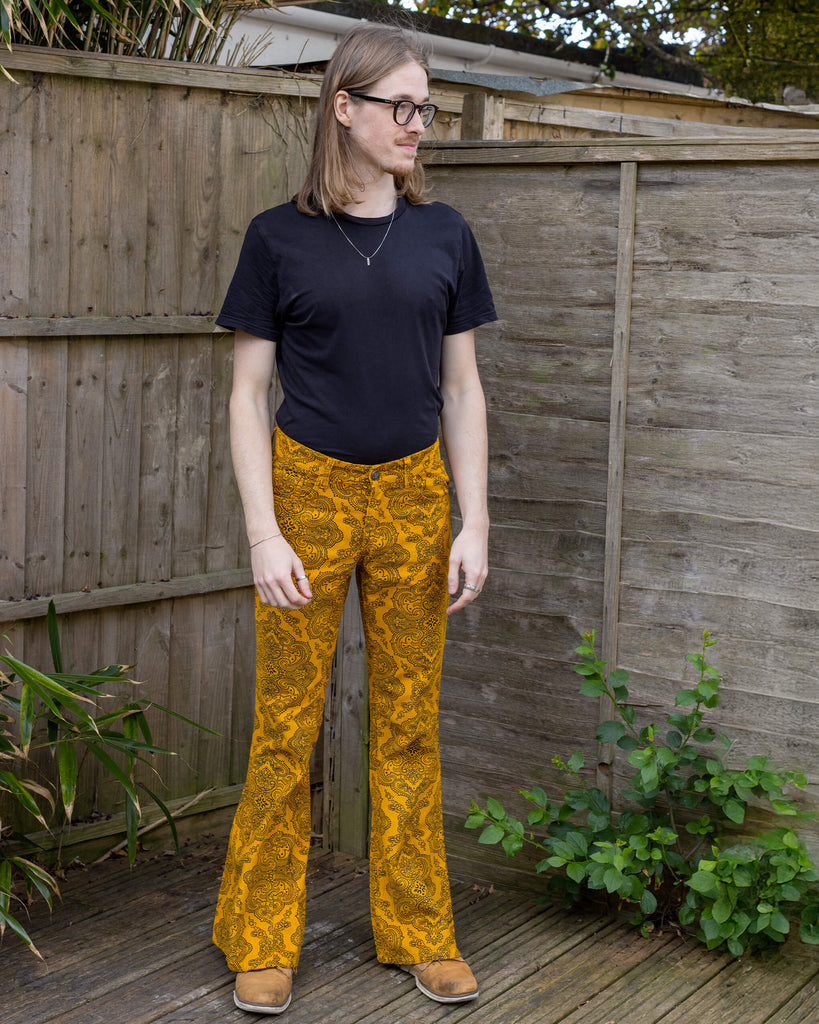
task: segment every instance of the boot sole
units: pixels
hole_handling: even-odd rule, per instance
[[[233,996],[234,1002],[237,1008],[249,1012],[260,1014],[275,1015],[283,1013],[290,1005],[292,997],[292,993],[288,995],[287,999],[283,1004],[275,1005],[259,1004],[247,1002],[241,999],[234,990]]]
[[[480,990],[476,989],[470,992],[449,995],[439,993],[425,986],[414,972],[411,967],[403,965],[399,965],[405,972],[410,974],[415,980],[416,987],[427,997],[436,1002],[445,1004],[465,1002],[479,998]]]

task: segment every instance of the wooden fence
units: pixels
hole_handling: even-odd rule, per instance
[[[684,661],[708,627],[720,641],[710,653],[726,679],[717,723],[737,741],[732,758],[769,753],[777,764],[806,771],[814,810],[819,780],[819,468],[819,271],[816,267],[819,145],[802,134],[758,141],[741,139],[441,144],[429,155],[436,196],[456,204],[473,224],[485,255],[502,322],[480,331],[480,362],[490,411],[491,575],[481,599],[450,625],[441,710],[445,797],[454,863],[474,872],[476,859],[490,858],[482,877],[494,880],[508,872],[458,827],[470,797],[494,794],[513,807],[520,785],[560,783],[551,757],[582,750],[604,786],[623,775],[622,753],[595,749],[597,716],[611,711],[578,694],[579,678],[570,670],[579,633],[595,627],[608,659],[631,673],[631,691],[644,716],[665,713],[676,689],[694,680]],[[807,826],[815,851],[819,834]]]
[[[738,753],[770,753],[819,782],[817,535],[819,521],[816,358],[819,275],[815,269],[819,141],[786,132],[775,137],[433,144],[428,151],[434,198],[451,202],[470,219],[483,249],[502,321],[479,332],[480,361],[491,416],[492,576],[480,600],[450,624],[441,715],[446,814],[454,869],[492,879],[519,876],[460,827],[470,798],[556,780],[551,756],[579,748],[601,760],[600,779],[619,776],[623,766],[593,746],[598,707],[580,695],[570,666],[578,631],[596,627],[610,659],[632,672],[633,692],[651,710],[669,699],[705,626],[721,639],[714,658],[727,677],[720,724],[738,738]],[[50,594],[63,612],[73,665],[87,669],[109,661],[131,662],[148,695],[220,731],[216,739],[176,725],[158,734],[182,755],[163,772],[171,799],[214,787],[211,804],[233,801],[244,772],[252,713],[252,598],[240,511],[230,472],[226,424],[231,338],[212,327],[246,224],[254,213],[291,195],[303,172],[315,83],[263,73],[18,51],[15,85],[1,85],[3,272],[0,287],[0,416],[4,440],[0,500],[0,622],[19,657],[47,663],[43,617]],[[348,608],[330,694],[324,758],[316,762],[326,842],[361,853],[367,821],[363,649],[356,617]],[[92,778],[81,811],[114,809],[113,797]]]
[[[300,83],[250,73],[225,76],[203,67],[16,51],[16,63],[48,59],[55,74],[15,69],[18,84],[3,83],[3,277],[0,301],[2,348],[0,403],[4,437],[0,538],[0,622],[18,656],[39,665],[49,662],[42,618],[50,595],[62,613],[73,666],[87,670],[113,661],[131,663],[146,695],[220,732],[218,739],[174,723],[157,734],[180,755],[160,768],[170,797],[186,798],[199,789],[235,787],[244,777],[252,714],[254,644],[246,542],[230,465],[226,416],[231,374],[232,335],[215,329],[213,319],[232,273],[245,228],[253,213],[290,197],[303,173],[310,112]],[[77,813],[113,809],[114,794],[99,791],[90,777]]]

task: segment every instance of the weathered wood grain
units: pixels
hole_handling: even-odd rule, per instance
[[[366,863],[333,856],[312,860],[308,867],[308,907],[304,949],[290,1011],[304,1024],[378,1024],[389,1019],[418,1024],[441,1020],[589,1024],[622,1019],[657,1024],[666,1018],[732,1024],[740,1013],[755,1022],[789,1024],[808,1019],[816,1000],[816,963],[812,951],[791,941],[782,949],[761,957],[736,959],[710,952],[668,931],[645,941],[633,929],[598,909],[568,911],[537,905],[530,895],[517,895],[467,881],[452,881],[453,902],[461,949],[477,973],[482,991],[479,1002],[454,1006],[434,1005],[419,994],[407,974],[376,962],[368,919]],[[35,906],[33,926],[47,962],[39,963],[14,939],[4,953],[6,1010],[9,1024],[47,1024],[109,1020],[111,999],[128,998],[129,1020],[143,1024],[215,1024],[232,1013],[232,977],[210,939],[212,908],[223,857],[225,832],[185,844],[180,859],[163,856],[140,860],[132,871],[112,860],[91,871],[70,871],[64,883],[64,900],[52,917]],[[122,927],[122,904],[129,906],[130,930]],[[70,941],[81,926],[84,942]],[[135,928],[144,940],[133,942]]]
[[[626,111],[618,112],[599,111],[567,105],[562,106],[545,103],[525,104],[518,101],[515,105],[509,104],[507,115],[526,122],[584,129],[615,136],[628,136],[674,138],[690,138],[738,135],[745,137],[770,135],[770,128],[745,125],[714,124],[692,120],[681,121],[669,116],[653,116]],[[491,139],[497,136],[486,134],[461,134],[463,139]],[[800,128],[813,131],[814,125],[800,123]]]
[[[4,103],[0,109],[0,144],[2,148],[3,172],[0,176],[0,221],[3,225],[4,271],[0,294],[0,313],[13,315],[28,307],[30,288],[30,257],[32,224],[29,212],[32,206],[32,148],[31,143],[36,117],[36,106],[31,89],[22,85],[14,103]]]
[[[113,336],[130,335],[225,334],[224,329],[215,325],[213,315],[191,315],[169,316],[129,315],[125,316],[96,316],[40,317],[34,316],[0,317],[0,337],[53,338],[59,341],[71,337]]]
[[[621,167],[621,179],[613,342],[612,346],[609,427],[606,541],[602,629],[600,641],[602,657],[608,664],[617,665],[617,639],[619,608],[626,426],[629,382],[628,374],[631,327],[631,302],[633,271],[634,231],[637,195],[637,164],[625,162]],[[610,780],[607,769],[614,756],[614,748],[611,744],[599,748],[598,759],[601,770],[597,784],[611,795]],[[600,719],[605,721],[610,710],[608,695],[600,698]]]
[[[230,91],[257,94],[271,93],[275,95],[318,96],[320,82],[304,74],[292,75],[247,68],[223,68],[202,64],[135,57],[112,57],[108,55],[40,47],[15,45],[13,52],[4,54],[3,67],[40,72],[51,75],[65,75],[74,78],[90,78],[156,85],[168,85],[187,88],[224,89],[227,82]]]
[[[0,595],[11,598],[23,595],[25,582],[25,564],[22,554],[26,549],[26,494],[27,476],[26,455],[28,444],[27,401],[28,383],[28,348],[23,340],[5,342],[0,349],[0,422],[3,426],[5,453],[3,457],[4,467],[0,479]]]
[[[777,132],[766,137],[752,136],[735,136],[695,139],[615,139],[589,140],[588,144],[572,139],[545,142],[537,140],[488,141],[452,141],[423,145],[430,166],[490,166],[540,164],[620,163],[625,161],[646,162],[782,161],[816,160],[818,140],[813,130]]]
[[[359,597],[357,583],[352,579],[344,608],[337,652],[329,687],[324,723],[324,762],[327,766],[323,821],[322,828],[326,845],[362,857],[367,854],[369,845],[369,799],[368,776],[369,709],[367,667],[363,629],[358,608]]]
[[[815,436],[819,433],[817,383],[812,366],[819,348],[819,318],[807,316],[798,307],[786,316],[767,309],[758,316],[733,314],[726,308],[722,313],[662,312],[646,307],[635,311],[631,320],[634,342],[630,372],[630,422],[639,425],[691,428],[706,425],[715,430],[733,430],[763,434]]]
[[[714,515],[737,520],[755,519],[813,532],[819,531],[819,484],[816,477],[816,442],[813,438],[766,436],[729,431],[658,429],[631,427],[628,433],[625,505],[631,507]]]

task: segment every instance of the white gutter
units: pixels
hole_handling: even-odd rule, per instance
[[[486,74],[518,74],[540,79],[551,78],[713,99],[724,98],[715,90],[619,72],[609,79],[593,66],[452,38],[421,33],[434,49],[434,66],[447,70],[467,71],[477,69]],[[254,66],[277,66],[328,60],[341,37],[359,20],[306,7],[290,6],[276,10],[258,10],[249,12],[238,19],[230,35],[224,52],[230,52],[244,35],[246,45],[259,48],[250,63]]]

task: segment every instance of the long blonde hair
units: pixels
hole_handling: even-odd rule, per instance
[[[354,28],[342,39],[327,66],[319,96],[317,125],[310,166],[303,186],[295,197],[300,212],[312,215],[322,211],[326,214],[340,211],[354,200],[354,189],[363,187],[354,170],[354,150],[347,130],[335,117],[334,98],[340,90],[365,92],[375,83],[402,65],[415,61],[429,74],[429,50],[418,36],[397,27],[378,24],[366,24]],[[423,167],[417,157],[412,171],[406,175],[395,175],[396,191],[415,204],[423,202],[425,176]]]

